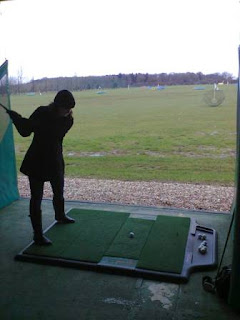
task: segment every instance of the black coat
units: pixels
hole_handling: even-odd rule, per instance
[[[23,137],[30,136],[33,131],[34,136],[31,144],[25,156],[21,166],[20,171],[26,175],[42,181],[48,181],[57,176],[64,175],[64,161],[62,151],[62,145],[63,139],[68,130],[73,126],[73,119],[71,115],[64,117],[57,116],[55,109],[51,106],[41,106],[35,110],[29,119],[24,118],[17,114],[11,116],[12,120],[18,131]]]

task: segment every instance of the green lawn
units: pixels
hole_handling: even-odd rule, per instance
[[[208,107],[203,101],[203,96],[208,88],[204,91],[193,90],[194,86],[173,86],[161,91],[157,91],[141,88],[106,90],[106,94],[98,95],[96,90],[83,91],[74,93],[77,104],[74,110],[75,124],[64,139],[64,151],[67,176],[130,180],[142,180],[171,181],[231,185],[234,184],[236,128],[236,99],[237,89],[235,85],[221,86],[227,99],[218,107]],[[11,96],[12,109],[28,117],[38,105],[45,105],[53,100],[55,93],[30,96]],[[18,168],[32,138],[22,138],[15,130],[15,143]]]

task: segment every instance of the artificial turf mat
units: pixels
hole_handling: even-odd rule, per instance
[[[150,270],[170,273],[181,274],[183,267],[187,240],[191,218],[159,215],[155,220],[129,217],[130,213],[94,210],[76,209],[71,209],[68,214],[76,220],[75,224],[53,224],[44,234],[53,241],[52,246],[37,246],[32,243],[22,252],[22,256],[37,257],[69,261],[75,261],[101,264],[101,260],[104,258],[122,259],[135,261],[136,270]],[[129,237],[129,232],[134,232],[134,238]]]
[[[154,222],[153,220],[149,220],[133,218],[128,218],[125,223],[120,230],[110,247],[105,254],[107,256],[119,257],[133,259],[139,260],[140,255],[143,247],[148,237],[150,231]],[[134,231],[134,238],[129,238],[129,233]]]
[[[142,251],[141,255],[137,264],[137,268],[156,270],[162,272],[181,273],[184,261],[185,252],[186,244],[188,237],[190,223],[191,219],[186,217],[164,216],[158,216],[153,226],[146,243]]]
[[[105,252],[109,247],[122,225],[128,217],[129,213],[114,212],[94,210],[72,209],[68,215],[75,219],[75,223],[66,225],[62,224],[56,224],[45,233],[46,236],[53,241],[53,245],[49,246],[40,246],[32,245],[23,252],[29,254],[40,255],[52,257],[60,257],[66,259],[80,260],[92,262],[99,262]]]

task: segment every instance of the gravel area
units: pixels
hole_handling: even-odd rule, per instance
[[[103,180],[91,179],[75,179],[65,178],[65,200],[73,200],[97,202],[104,202],[135,205],[150,206],[168,207],[189,209],[228,212],[230,211],[234,195],[234,187],[215,186],[195,184],[155,182],[129,181]],[[20,196],[29,198],[30,194],[28,180],[26,176],[18,176],[18,184]],[[52,192],[49,182],[46,182],[44,189],[44,198],[52,198]]]

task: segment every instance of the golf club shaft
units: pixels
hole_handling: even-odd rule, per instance
[[[1,102],[0,105],[2,107],[7,111],[8,110]]]

